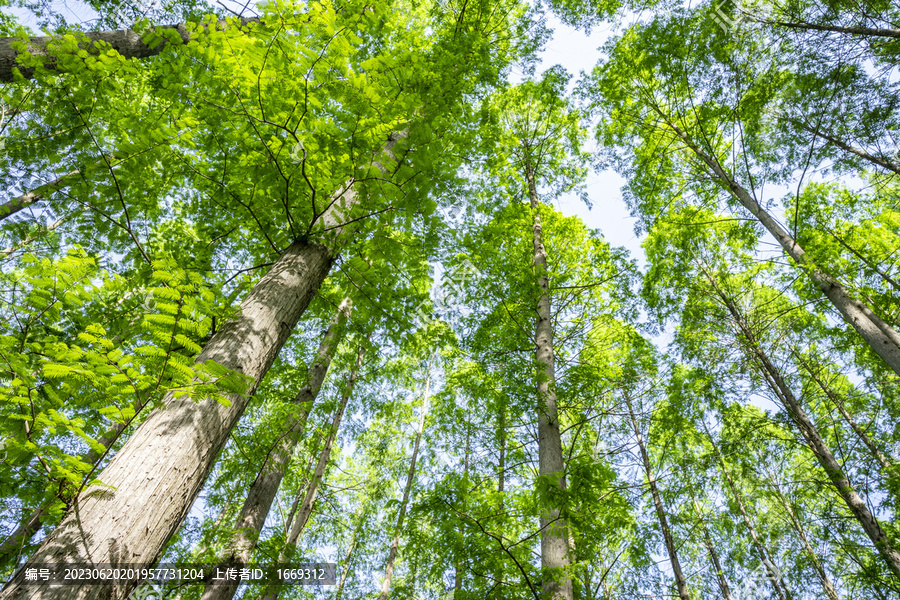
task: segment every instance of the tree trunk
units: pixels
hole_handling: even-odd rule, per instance
[[[761,373],[800,431],[805,440],[837,491],[861,526],[895,577],[900,581],[900,552],[895,548],[866,504],[855,490],[814,424],[803,409],[782,377],[779,371],[771,361],[740,312],[730,298],[726,296],[709,273],[704,270],[708,279],[734,319],[737,326],[745,338],[752,354],[759,364]]]
[[[671,532],[663,503],[656,483],[656,479],[635,413],[630,397],[626,392],[624,395],[627,403],[630,419],[635,433],[641,456],[644,469],[649,485],[656,513],[663,535],[666,548],[669,556],[676,582],[676,587],[681,600],[691,600],[691,596],[683,573],[677,553],[677,549]]]
[[[805,530],[800,522],[797,518],[788,500],[784,495],[775,477],[775,474],[771,472],[764,461],[763,465],[780,501],[785,509],[794,529],[800,538],[803,544],[805,552],[810,559],[829,600],[840,600],[840,599],[822,564],[808,540]]]
[[[889,476],[898,477],[900,474],[887,456],[883,453],[860,425],[856,423],[852,416],[846,409],[837,394],[816,374],[808,363],[799,354],[796,350],[792,349],[792,352],[800,363],[826,395],[837,408],[845,420],[874,457]]]
[[[210,399],[198,402],[169,393],[164,400],[166,407],[151,414],[102,473],[102,481],[111,488],[85,490],[55,530],[0,593],[0,600],[31,598],[35,600],[66,599],[93,600],[109,595],[111,586],[87,585],[54,587],[25,585],[25,570],[33,564],[88,563],[139,563],[148,567],[159,560],[163,546],[180,525],[197,496],[217,456],[258,385],[330,270],[331,264],[349,238],[348,216],[359,204],[353,178],[335,194],[328,207],[316,219],[316,230],[326,231],[329,246],[296,240],[243,300],[241,316],[219,329],[197,358],[197,362],[214,361],[245,376],[250,384],[244,394],[231,394],[229,407]],[[390,133],[381,153],[393,158],[393,149],[407,134],[406,130]],[[139,582],[120,583],[114,593],[125,598]],[[388,173],[376,159],[372,164]]]
[[[156,33],[156,37],[163,36],[161,43],[153,47],[147,44],[142,37],[130,29],[81,33],[74,34],[85,39],[78,44],[80,49],[97,54],[96,42],[103,42],[127,59],[140,59],[158,55],[167,47],[172,45],[165,36],[167,30],[175,31],[180,43],[187,44],[190,40],[190,34],[184,22],[178,24],[155,26],[150,29]],[[14,70],[19,70],[25,79],[33,78],[35,69],[18,66],[17,59],[20,52],[12,47],[20,38],[0,38],[0,82],[15,82]],[[32,55],[43,58],[45,67],[51,69],[57,69],[57,56],[48,49],[48,44],[56,40],[58,36],[51,37],[31,37],[27,44],[27,49]],[[223,29],[234,24],[235,19],[217,21],[216,28]],[[252,22],[259,22],[259,18],[239,18],[241,28]]]
[[[739,509],[744,523],[751,537],[753,543],[767,572],[768,577],[780,600],[786,600],[789,596],[788,592],[782,588],[780,571],[775,567],[754,526],[750,519],[742,498],[727,468],[725,461],[705,423],[702,424],[718,461],[722,473]]]
[[[22,521],[17,529],[5,539],[0,548],[0,564],[5,563],[14,553],[18,554],[23,546],[34,536],[44,523],[47,509],[60,496],[56,495],[32,512],[27,518]],[[107,455],[108,451],[116,442],[122,433],[142,411],[150,399],[138,400],[132,404],[133,416],[124,423],[114,422],[99,439],[98,443],[108,450],[102,454],[92,448],[80,458],[80,462],[92,465],[92,469],[84,476],[84,482],[91,478],[99,462]]]
[[[389,592],[395,563],[399,547],[399,543],[403,528],[405,517],[415,475],[416,464],[422,436],[424,432],[429,403],[432,362],[429,360],[422,411],[414,445],[403,496],[399,509],[395,533],[390,548],[385,568],[385,575],[379,595],[379,600],[386,600]]]
[[[234,534],[224,555],[220,556],[216,569],[243,568],[249,563],[260,533],[290,462],[294,447],[301,436],[313,404],[326,375],[338,344],[343,336],[344,328],[352,310],[352,301],[346,297],[339,306],[320,343],[316,357],[308,369],[308,381],[293,400],[294,410],[284,433],[268,456],[264,464],[250,488],[240,514],[234,526]],[[200,600],[231,600],[239,586],[240,580],[229,580],[207,585]]]
[[[0,599],[100,599],[115,593],[125,598],[137,584],[137,580],[117,585],[114,593],[111,585],[70,585],[55,587],[30,585],[25,583],[25,568],[33,564],[58,565],[62,563],[140,563],[148,567],[159,559],[164,545],[180,525],[197,496],[215,460],[255,390],[328,273],[333,259],[330,251],[322,245],[297,242],[291,245],[242,302],[240,316],[227,323],[216,333],[197,358],[197,363],[213,361],[248,378],[249,388],[242,394],[229,394],[230,407],[211,399],[196,400],[169,392],[164,399],[165,407],[154,411],[100,474],[105,487],[92,487],[79,495],[70,511],[1,593]]]
[[[716,573],[716,579],[722,594],[723,600],[733,600],[733,598],[717,553],[705,521],[703,517],[701,509],[691,489],[691,494],[692,504],[703,531],[704,539],[704,543]]]
[[[63,187],[67,186],[76,178],[82,174],[79,170],[75,170],[25,193],[15,198],[9,200],[0,206],[0,222],[39,201],[43,200],[45,196],[59,190]]]
[[[359,519],[355,528],[354,529],[345,559],[342,564],[342,571],[333,600],[340,600],[343,595],[343,590],[351,568],[351,558],[356,547],[360,524],[361,524],[363,516],[361,509],[358,513]]]
[[[284,547],[278,562],[288,563],[295,552],[299,537],[306,525],[311,515],[319,487],[330,459],[330,455],[347,405],[356,383],[365,352],[365,346],[360,346],[356,363],[350,375],[345,392],[342,395],[340,403],[331,423],[330,433],[321,452],[312,478],[294,519]]]
[[[655,110],[687,147],[692,151],[709,167],[716,177],[732,194],[769,232],[777,240],[784,250],[798,265],[829,300],[842,316],[860,335],[896,374],[900,375],[900,334],[880,318],[865,304],[851,297],[842,284],[815,266],[802,248],[753,197],[726,172],[717,161],[704,152],[679,128],[670,122],[667,117],[658,107],[654,106]]]
[[[532,231],[533,237],[535,273],[540,291],[537,306],[537,320],[535,328],[535,358],[537,365],[537,386],[539,475],[547,484],[566,489],[565,471],[555,389],[555,360],[553,352],[553,338],[547,257],[542,237],[542,222],[533,166],[526,161],[526,176],[533,221]],[[569,570],[570,562],[566,521],[560,517],[559,507],[551,506],[543,499],[540,514],[542,581],[542,594],[548,600],[572,600],[574,592],[572,579]]]

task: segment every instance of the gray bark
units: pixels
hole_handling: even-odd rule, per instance
[[[803,545],[806,553],[810,559],[829,600],[841,600],[838,595],[819,558],[812,547],[807,537],[805,529],[802,524],[798,519],[788,500],[784,495],[778,483],[774,473],[770,471],[766,463],[762,462],[763,466],[774,489]]]
[[[527,160],[525,168],[533,222],[532,227],[535,270],[540,291],[536,309],[538,318],[535,327],[535,356],[538,367],[537,377],[538,438],[539,454],[539,476],[550,480],[553,484],[565,489],[566,484],[564,463],[555,389],[555,358],[553,352],[553,335],[546,249],[543,242],[539,200],[536,188],[534,168]],[[572,600],[574,593],[573,583],[569,570],[570,562],[567,525],[560,512],[559,507],[542,505],[540,518],[541,536],[542,594],[548,600]]]
[[[653,502],[675,578],[677,591],[681,600],[691,600],[691,596],[682,570],[675,543],[671,531],[666,513],[656,481],[656,475],[652,468],[649,457],[630,397],[626,392],[625,397],[640,453],[645,474],[647,478]]]
[[[95,54],[100,52],[96,46],[96,42],[103,42],[127,59],[140,59],[158,55],[172,43],[165,41],[152,48],[145,42],[142,36],[129,29],[122,30],[100,31],[74,34],[84,36],[84,40],[79,44],[79,48]],[[16,61],[21,52],[13,47],[17,42],[21,42],[20,38],[0,38],[0,82],[15,82],[14,70],[18,70],[25,79],[33,79],[35,68],[22,68]],[[57,69],[57,55],[48,48],[57,37],[50,37],[33,37],[28,40],[26,48],[33,55],[44,59],[44,65],[50,69]],[[187,44],[191,39],[185,23],[155,26],[151,29],[163,35],[169,30],[176,31],[179,44]],[[259,22],[259,18],[240,18],[240,27],[252,22]],[[230,25],[227,20],[220,20],[216,25],[220,30]]]
[[[716,579],[722,594],[723,600],[733,600],[730,589],[713,542],[711,537],[700,507],[692,491],[691,493],[692,505],[700,523],[704,537],[704,543],[716,573]]]
[[[804,439],[850,511],[859,523],[894,576],[900,581],[900,552],[895,548],[866,504],[855,490],[815,425],[806,413],[783,378],[762,347],[741,313],[731,299],[724,294],[710,274],[706,271],[706,275],[716,292],[728,309],[746,340],[750,351],[758,363],[762,374],[770,388],[780,401],[800,431]]]
[[[356,363],[350,375],[346,389],[342,395],[340,403],[331,423],[330,433],[320,454],[314,473],[302,501],[299,505],[297,514],[293,521],[280,557],[279,562],[289,562],[295,551],[300,535],[308,522],[313,510],[319,487],[323,479],[345,410],[358,378],[358,374],[365,354],[365,346],[361,346],[358,352]]]
[[[432,361],[429,361],[422,411],[411,458],[402,500],[399,508],[396,526],[385,568],[385,576],[382,583],[378,600],[387,600],[400,541],[411,492],[415,477],[416,464],[421,441],[425,428],[427,414],[429,407]]]
[[[751,195],[748,191],[736,182],[715,159],[704,152],[679,128],[670,122],[664,113],[654,107],[673,131],[698,158],[708,166],[715,176],[732,194],[769,232],[779,243],[783,249],[796,263],[829,300],[846,322],[850,324],[895,373],[900,374],[900,334],[880,318],[864,303],[851,297],[842,284],[827,273],[819,269],[795,240]]]
[[[284,433],[268,457],[250,488],[234,527],[235,532],[224,555],[219,558],[217,569],[242,568],[249,563],[260,533],[290,462],[291,455],[304,430],[308,416],[326,375],[352,309],[352,301],[346,297],[338,308],[320,343],[316,357],[308,369],[308,381],[293,400],[294,411]],[[200,600],[231,600],[239,586],[240,580],[229,580],[206,586]]]
[[[321,245],[297,242],[291,245],[242,302],[240,316],[227,323],[216,333],[197,358],[198,363],[212,360],[246,376],[250,385],[244,394],[230,394],[230,407],[211,399],[196,400],[168,393],[164,400],[165,407],[154,411],[138,429],[100,475],[105,487],[91,487],[80,494],[69,512],[30,559],[29,564],[94,563],[156,563],[165,544],[180,525],[197,496],[215,460],[251,396],[325,278],[333,261],[329,249]],[[24,566],[0,595],[3,600],[30,598],[34,600],[67,599],[89,600],[128,595],[139,582],[135,581],[115,585],[68,585],[56,587],[26,584]]]
[[[746,528],[765,568],[769,579],[780,600],[786,600],[790,597],[787,591],[782,588],[780,572],[771,560],[767,550],[763,544],[751,520],[744,504],[742,496],[739,492],[728,470],[723,457],[719,451],[718,447],[704,423],[703,425],[720,466],[720,469],[737,504]]]

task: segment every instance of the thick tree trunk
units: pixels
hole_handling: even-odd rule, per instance
[[[125,598],[139,582],[120,583],[115,591],[100,585],[37,586],[25,583],[25,569],[33,564],[56,565],[63,563],[123,564],[136,562],[149,567],[159,560],[163,546],[180,525],[197,496],[217,456],[257,386],[329,272],[332,262],[353,231],[345,225],[359,202],[352,178],[332,199],[328,208],[318,215],[315,225],[328,233],[329,246],[301,241],[293,243],[241,303],[241,316],[226,324],[216,333],[197,358],[198,362],[214,361],[245,376],[250,385],[244,394],[232,394],[229,407],[210,399],[199,401],[167,394],[164,409],[157,410],[144,422],[102,473],[101,481],[109,487],[84,490],[57,528],[0,593],[0,600],[31,598],[35,600],[65,599],[91,600],[103,598],[112,593]],[[390,133],[381,153],[391,157],[398,142],[407,136],[406,131]],[[372,164],[387,173],[375,159]]]
[[[403,496],[399,509],[394,537],[393,537],[385,567],[385,575],[383,579],[379,596],[379,600],[387,600],[390,588],[394,568],[408,505],[415,476],[416,464],[421,441],[424,432],[429,403],[432,362],[429,360],[422,411],[414,445]]]
[[[47,516],[47,509],[59,496],[55,496],[32,512],[11,535],[6,538],[0,547],[0,564],[4,564],[8,558],[18,554],[23,546],[34,536],[44,523]],[[138,399],[132,404],[133,416],[126,423],[114,422],[98,440],[98,443],[108,450],[114,445],[122,433],[143,410],[150,399]],[[107,452],[101,454],[92,448],[80,458],[80,462],[92,465],[92,470],[84,476],[85,481],[91,477],[99,462],[106,456]]]
[[[783,227],[741,186],[727,173],[717,161],[704,152],[679,128],[670,122],[667,116],[657,107],[653,107],[688,148],[692,151],[708,166],[715,176],[732,194],[769,232],[779,243],[785,251],[807,275],[829,300],[842,316],[860,335],[894,372],[900,375],[900,334],[880,318],[865,304],[851,297],[843,285],[828,274],[820,270],[809,258],[803,249]]]
[[[264,464],[250,488],[246,499],[234,527],[235,533],[224,555],[220,557],[217,565],[217,569],[242,568],[249,563],[260,533],[288,467],[293,450],[301,436],[313,404],[326,375],[337,346],[342,338],[346,322],[352,310],[352,301],[346,297],[338,308],[320,343],[316,357],[308,369],[308,381],[293,400],[294,411],[284,433],[273,450],[269,454]],[[206,586],[201,600],[231,600],[239,586],[240,580],[230,580]]]
[[[539,291],[535,332],[535,355],[537,366],[538,443],[539,451],[539,477],[548,479],[547,483],[565,489],[564,463],[555,389],[555,365],[547,257],[542,237],[542,222],[533,166],[526,161],[526,175],[533,222],[534,265]],[[566,521],[560,516],[559,507],[549,505],[542,500],[540,520],[541,534],[542,590],[545,600],[572,600],[574,592],[572,579],[569,571],[570,561]]]
[[[127,59],[140,59],[158,55],[167,47],[173,44],[163,37],[163,41],[154,47],[147,44],[142,36],[129,29],[121,30],[89,32],[82,34],[85,38],[79,45],[80,49],[93,53],[99,53],[95,43],[103,42]],[[34,68],[24,68],[18,65],[17,60],[20,52],[12,47],[20,38],[0,38],[0,82],[15,82],[14,70],[19,70],[26,80],[34,77]],[[46,68],[57,69],[57,56],[47,48],[58,37],[31,37],[27,44],[27,49],[32,55],[43,58]],[[187,44],[190,40],[190,34],[184,22],[178,24],[155,26],[151,29],[157,36],[165,36],[168,30],[176,32],[177,44]],[[234,19],[217,21],[216,27],[222,29],[233,24]],[[259,18],[240,18],[240,27],[252,22],[259,22]]]
[[[648,482],[653,502],[675,578],[677,591],[681,600],[691,600],[691,596],[682,570],[676,547],[662,500],[656,483],[656,479],[636,415],[629,395],[625,392],[624,396],[628,407],[630,419],[634,430],[644,469]]]
[[[734,600],[727,581],[717,552],[711,537],[700,507],[691,490],[692,504],[703,531],[704,539],[704,543],[716,573],[716,577],[722,596],[723,600]]]
[[[764,350],[735,304],[719,287],[713,277],[705,271],[707,277],[722,301],[728,309],[745,339],[753,356],[759,364],[761,373],[794,422],[838,493],[861,526],[895,577],[900,581],[900,552],[895,548],[866,504],[855,490],[831,451],[781,375]]]
[[[239,317],[229,322],[216,333],[197,358],[198,363],[214,361],[247,377],[250,385],[244,394],[230,394],[230,407],[211,399],[199,400],[166,394],[164,407],[153,412],[102,472],[101,479],[107,488],[91,487],[78,496],[69,512],[32,557],[28,564],[95,563],[139,563],[149,566],[159,559],[164,545],[180,525],[197,496],[215,460],[248,401],[328,273],[333,255],[325,246],[298,242],[290,246],[244,300]],[[68,585],[56,587],[26,584],[24,566],[0,595],[0,599],[97,599],[109,597],[113,590],[108,585]],[[138,581],[116,585],[118,597],[127,597]]]

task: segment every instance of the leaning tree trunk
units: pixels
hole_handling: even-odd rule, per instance
[[[880,318],[864,303],[851,297],[843,285],[829,274],[819,269],[793,237],[752,197],[750,193],[733,179],[715,159],[706,153],[683,131],[671,122],[658,107],[654,106],[655,110],[681,140],[712,172],[715,178],[762,224],[800,268],[828,299],[845,321],[853,327],[872,349],[896,374],[900,375],[900,334]]]
[[[359,347],[356,363],[352,370],[331,424],[329,433],[324,446],[319,455],[313,476],[299,505],[278,560],[280,564],[289,563],[295,553],[300,535],[308,522],[313,510],[319,487],[323,479],[340,426],[347,405],[354,389],[365,353],[365,345]],[[274,600],[277,594],[263,598]]]
[[[378,600],[387,600],[398,550],[406,513],[415,476],[416,464],[421,441],[424,432],[429,403],[432,362],[429,360],[423,406],[415,441],[402,500],[399,508],[395,531],[385,568],[385,576],[382,583]]]
[[[704,543],[716,573],[716,577],[722,596],[723,600],[733,600],[733,598],[718,555],[711,537],[700,507],[691,489],[691,498],[693,507],[702,528],[704,537]]]
[[[158,55],[166,48],[173,44],[165,34],[170,30],[175,32],[176,44],[187,44],[190,40],[190,33],[185,23],[153,26],[143,37],[130,29],[81,33],[75,33],[81,38],[79,49],[94,53],[104,52],[110,47],[126,59],[140,59]],[[35,69],[30,67],[26,68],[18,65],[17,60],[20,51],[12,46],[21,40],[17,37],[0,38],[0,82],[12,82],[16,79],[14,73],[17,69],[25,79],[33,79]],[[49,69],[57,69],[57,55],[47,48],[60,36],[31,37],[26,44],[27,51],[33,55],[44,59],[44,66]],[[259,18],[242,18],[238,19],[221,20],[216,23],[216,28],[222,29],[239,20],[241,28],[251,22],[259,22]],[[151,45],[144,41],[152,33],[156,45]],[[103,43],[103,49],[97,46],[98,41]]]
[[[813,565],[818,577],[829,600],[840,600],[836,590],[810,542],[808,538],[804,527],[797,517],[788,500],[783,493],[777,481],[774,473],[770,471],[767,465],[763,463],[764,468],[775,490],[777,495],[802,543],[806,553]]]
[[[652,468],[649,457],[630,397],[626,392],[625,397],[629,412],[630,419],[634,430],[642,461],[643,466],[649,485],[655,509],[674,574],[678,593],[681,600],[691,600],[691,596],[680,564],[675,543],[671,531],[665,509],[656,482],[656,476]]]
[[[241,315],[221,328],[198,356],[197,362],[214,361],[244,376],[250,385],[242,394],[231,394],[229,407],[209,398],[198,401],[168,393],[164,399],[165,407],[151,414],[100,475],[102,483],[109,487],[87,489],[78,496],[63,520],[0,593],[0,600],[31,598],[35,600],[65,599],[92,600],[108,597],[111,592],[126,598],[139,582],[123,582],[115,586],[97,585],[36,586],[25,582],[25,570],[34,564],[53,565],[72,563],[152,565],[159,560],[164,545],[177,530],[200,491],[217,456],[258,385],[329,272],[332,263],[353,230],[345,225],[359,203],[354,179],[349,181],[318,220],[323,231],[328,231],[329,246],[297,239],[284,253],[242,302]],[[398,142],[408,136],[406,131],[390,133],[381,153],[390,157]],[[375,159],[374,166],[387,172]]]
[[[538,319],[535,328],[535,356],[538,370],[537,378],[539,477],[549,479],[548,483],[565,489],[564,463],[555,389],[555,360],[553,352],[553,338],[547,257],[543,241],[539,199],[536,188],[534,168],[527,161],[525,168],[533,222],[532,226],[535,269],[539,291],[537,306]],[[540,523],[541,535],[542,593],[549,600],[572,600],[574,592],[572,579],[569,571],[570,561],[567,528],[558,506],[552,506],[544,500],[541,507]]]
[[[702,424],[718,462],[720,469],[733,496],[740,512],[745,526],[765,568],[770,582],[780,600],[787,600],[788,592],[782,588],[780,572],[772,561],[756,529],[751,520],[740,493],[737,488],[726,465],[725,461],[705,423]]]
[[[866,504],[851,484],[842,467],[837,461],[813,422],[806,413],[783,378],[781,374],[762,347],[752,330],[735,304],[720,288],[710,273],[704,270],[708,279],[719,297],[728,310],[746,341],[749,351],[760,367],[760,372],[797,427],[836,490],[873,544],[893,575],[900,581],[900,552],[895,548]]]
[[[197,400],[168,393],[164,400],[165,407],[153,412],[100,474],[104,487],[92,487],[79,494],[74,505],[25,566],[33,564],[58,565],[65,563],[111,564],[139,563],[150,566],[160,558],[164,545],[180,525],[203,485],[215,460],[258,385],[328,273],[333,259],[330,251],[323,245],[298,242],[291,245],[243,301],[239,317],[227,323],[216,333],[197,358],[197,363],[215,362],[248,378],[249,387],[241,394],[229,394],[229,407],[211,398]],[[24,566],[0,595],[0,599],[96,599],[109,597],[112,592],[125,598],[138,583],[134,581],[113,585],[69,585],[56,587],[27,585]]]
[[[235,532],[225,552],[218,560],[217,569],[242,568],[248,565],[260,533],[290,462],[290,457],[302,433],[312,406],[324,380],[352,309],[351,298],[344,298],[324,335],[318,349],[316,357],[308,369],[308,381],[293,400],[294,411],[287,426],[276,446],[269,454],[264,464],[250,488],[234,527]],[[233,597],[241,582],[235,579],[207,585],[200,600],[229,600]]]

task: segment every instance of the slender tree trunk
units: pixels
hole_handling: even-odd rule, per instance
[[[691,493],[692,504],[703,531],[704,539],[704,543],[716,573],[716,579],[722,594],[723,600],[733,600],[730,589],[713,542],[711,537],[700,507],[692,491]]]
[[[341,600],[345,584],[351,569],[351,560],[354,551],[357,545],[359,530],[362,520],[362,506],[357,514],[358,520],[353,532],[349,546],[342,565],[342,572],[335,593],[334,600]]]
[[[75,170],[60,177],[52,181],[42,185],[15,198],[9,200],[0,206],[0,221],[5,219],[30,206],[44,199],[47,195],[59,190],[63,187],[70,185],[70,183],[82,174],[79,170]]]
[[[463,495],[461,501],[461,509],[464,514],[466,510],[466,497],[468,484],[470,445],[470,424],[467,419],[466,426],[466,436],[463,479],[464,483]],[[454,556],[454,599],[458,598],[462,588],[462,578],[463,572],[461,568],[461,558],[460,553],[457,549]],[[457,529],[461,541],[465,534],[461,527]]]
[[[633,427],[640,452],[644,469],[649,485],[655,509],[674,574],[678,593],[681,600],[691,600],[691,596],[680,564],[675,543],[668,522],[665,510],[656,482],[656,477],[651,465],[650,460],[635,413],[630,397],[626,392],[624,396],[628,405],[630,419]]]
[[[214,570],[245,567],[249,563],[260,533],[290,462],[291,455],[302,433],[313,404],[324,380],[337,347],[342,338],[346,324],[352,310],[352,301],[346,297],[339,306],[320,343],[316,357],[308,369],[308,381],[293,400],[294,411],[285,430],[270,453],[250,488],[241,511],[234,526],[234,534],[224,554],[220,557]],[[240,584],[239,580],[228,580],[207,585],[200,600],[231,600]]]
[[[164,545],[180,525],[197,496],[215,460],[254,391],[331,268],[332,255],[325,246],[300,242],[292,244],[242,303],[240,316],[224,325],[203,349],[196,362],[214,361],[247,377],[249,386],[244,394],[229,394],[230,407],[211,399],[196,400],[167,393],[164,408],[153,411],[100,475],[106,488],[91,487],[80,494],[59,526],[55,528],[27,564],[96,563],[141,563],[148,566],[159,559]],[[36,586],[25,582],[24,566],[0,595],[4,600],[30,598],[35,600],[66,599],[97,599],[110,596],[112,586],[96,585]],[[138,581],[117,585],[120,598],[128,595]]]
[[[548,483],[565,489],[564,463],[555,389],[555,365],[547,257],[543,241],[539,199],[537,193],[533,166],[526,161],[526,175],[533,222],[532,230],[533,238],[535,274],[540,292],[537,304],[537,322],[535,328],[535,357],[537,365],[537,392],[539,455],[539,477],[548,479]],[[569,570],[570,563],[567,527],[558,507],[549,505],[546,500],[542,500],[540,520],[541,533],[542,593],[547,600],[572,600],[574,592],[572,579]]]
[[[795,349],[791,351],[803,367],[831,401],[838,409],[844,419],[889,476],[899,477],[900,474],[887,456],[883,453],[860,425],[856,423],[852,416],[846,409],[840,397],[816,374],[807,361],[803,359]]]
[[[851,146],[836,138],[811,127],[805,123],[797,119],[791,119],[791,121],[806,131],[829,142],[833,145],[847,152],[863,158],[867,161],[894,172],[900,174],[900,166],[897,165],[887,160]]]
[[[721,290],[713,277],[704,270],[716,293],[727,307],[740,331],[746,339],[750,351],[759,364],[761,373],[796,425],[818,461],[831,481],[836,490],[859,523],[895,577],[900,581],[900,552],[895,548],[866,504],[852,486],[848,478],[819,433],[815,425],[803,409],[782,377],[780,372],[771,361],[733,301]]]
[[[704,422],[703,426],[715,454],[726,483],[734,498],[742,517],[745,526],[759,555],[762,562],[766,569],[768,578],[780,600],[786,600],[790,597],[787,591],[782,588],[780,572],[772,561],[755,528],[744,505],[743,498],[736,486],[715,441]]]
[[[880,318],[865,304],[851,297],[842,284],[828,274],[816,267],[799,244],[793,238],[754,198],[727,173],[717,161],[704,152],[679,128],[668,120],[666,115],[654,104],[654,108],[686,146],[698,156],[710,169],[719,180],[732,194],[769,232],[777,240],[784,250],[798,265],[829,300],[842,316],[860,335],[894,372],[900,375],[900,334]]]
[[[822,564],[809,541],[804,528],[796,516],[788,500],[784,495],[776,479],[775,474],[770,471],[767,465],[763,463],[764,467],[780,501],[788,516],[804,547],[805,552],[810,559],[826,594],[830,600],[840,600],[840,599]]]
[[[84,37],[79,44],[79,49],[94,53],[100,53],[96,42],[103,42],[127,59],[140,59],[158,55],[166,48],[172,44],[165,35],[170,30],[177,33],[177,44],[187,44],[190,40],[190,34],[185,23],[151,27],[158,41],[162,35],[162,41],[153,47],[147,44],[142,36],[129,29],[80,33],[75,34]],[[11,47],[20,39],[16,37],[0,38],[0,82],[15,82],[14,70],[18,70],[26,80],[33,78],[35,69],[20,67],[17,62],[20,51]],[[48,50],[48,44],[59,37],[31,37],[27,44],[27,51],[33,55],[44,59],[45,68],[57,69],[57,56]],[[230,24],[227,19],[216,22],[216,29],[222,29],[233,25],[233,18]],[[259,22],[259,18],[239,18],[240,28],[252,22]]]
[[[399,509],[394,537],[391,544],[385,568],[385,576],[383,580],[378,600],[386,600],[389,593],[391,582],[408,504],[415,476],[416,463],[422,437],[424,432],[429,403],[432,361],[429,361],[422,411],[414,445],[403,496]]]
[[[365,345],[359,347],[356,363],[351,373],[345,390],[331,424],[329,435],[321,452],[313,475],[288,534],[285,546],[282,551],[278,562],[289,562],[295,551],[300,535],[308,522],[312,512],[319,488],[329,461],[331,452],[348,402],[354,389],[365,353]]]
[[[900,30],[896,29],[882,28],[875,28],[856,26],[848,27],[832,25],[823,25],[804,22],[788,22],[759,18],[749,13],[742,11],[742,14],[747,16],[752,20],[761,23],[793,29],[829,32],[838,33],[868,37],[877,37],[900,38]]]

